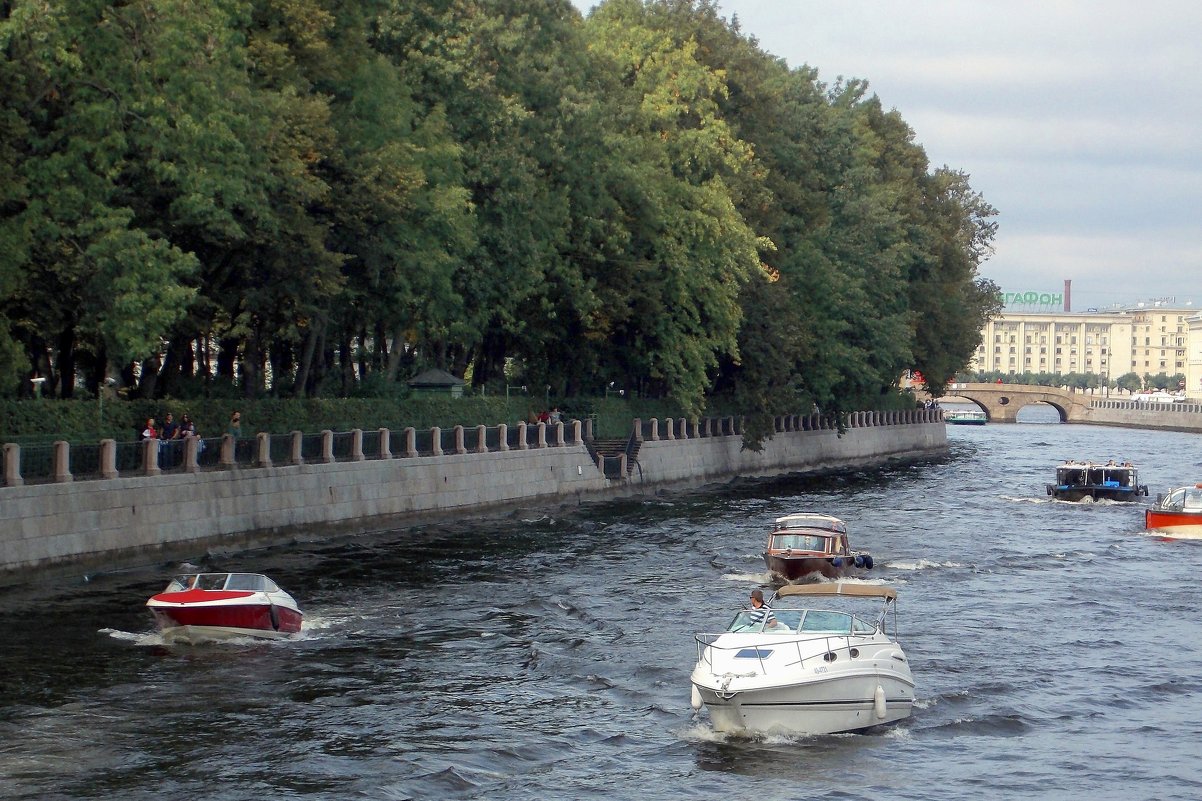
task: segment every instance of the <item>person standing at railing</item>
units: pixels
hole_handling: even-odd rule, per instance
[[[152,417],[147,419],[146,423],[141,432],[140,437],[142,440],[153,439],[157,439],[158,434],[155,425],[155,419]]]
[[[231,416],[229,424],[227,428],[227,433],[236,439],[242,437],[240,421],[241,419],[240,412],[234,411]]]

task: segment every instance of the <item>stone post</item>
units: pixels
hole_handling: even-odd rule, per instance
[[[55,441],[53,445],[53,465],[54,481],[57,483],[68,483],[73,481],[73,477],[70,471],[70,444],[66,441]]]
[[[392,457],[390,442],[390,430],[387,428],[382,428],[378,429],[379,436],[380,459],[391,459]]]
[[[517,427],[519,444],[519,449],[523,450],[528,449],[527,436],[527,423],[520,421]]]
[[[498,429],[499,451],[509,451],[508,436],[508,425],[503,423],[497,426]]]
[[[298,431],[291,432],[292,437],[291,444],[291,459],[290,464],[297,465],[303,464],[303,432]]]
[[[219,466],[226,468],[232,468],[235,464],[235,437],[227,433],[222,435],[219,458]]]
[[[572,444],[576,446],[581,446],[585,443],[582,437],[582,422],[579,420],[571,420],[572,430]]]
[[[441,427],[432,427],[431,431],[432,451],[433,455],[438,456],[444,454],[441,445]]]
[[[462,425],[457,425],[453,427],[454,445],[454,452],[461,455],[468,453],[465,445],[464,428]]]
[[[414,458],[418,456],[416,445],[416,433],[415,428],[411,427],[404,428],[405,446],[404,456],[408,458]]]
[[[100,463],[100,472],[102,479],[111,479],[119,477],[119,473],[116,467],[116,457],[117,445],[115,439],[102,439],[100,443],[99,461]]]
[[[5,486],[22,486],[24,482],[20,474],[20,445],[13,443],[7,443],[3,445],[4,458],[5,462],[4,467]]]
[[[555,432],[555,444],[557,447],[561,447],[565,446],[565,440],[564,423],[560,421],[554,424]]]
[[[162,474],[158,464],[158,457],[159,441],[155,439],[142,440],[143,458],[143,474],[147,476],[156,476]],[[231,441],[231,459],[232,457],[232,437],[227,436]]]
[[[256,435],[256,452],[255,463],[257,467],[263,468],[272,467],[272,462],[270,452],[270,434],[266,432],[258,432]]]
[[[483,425],[478,425],[476,428],[477,440],[476,453],[488,453],[487,434],[487,426]]]
[[[183,441],[183,470],[187,473],[195,473],[199,471],[198,458],[198,453],[199,437],[192,435],[185,437]]]
[[[335,457],[333,451],[333,431],[326,429],[321,432],[322,439],[321,442],[321,461],[325,463],[331,463],[335,461]]]
[[[650,441],[659,441],[660,438],[659,433],[659,419],[654,417],[650,419]]]
[[[352,429],[351,458],[352,461],[365,461],[365,456],[363,450],[363,432],[361,428]]]
[[[547,438],[547,423],[539,421],[537,428],[537,447],[541,449],[548,447]]]

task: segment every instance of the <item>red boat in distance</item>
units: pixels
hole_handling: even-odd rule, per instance
[[[1173,537],[1196,539],[1202,539],[1202,483],[1191,486],[1181,487],[1159,496],[1155,504],[1145,509],[1145,529],[1157,531]]]
[[[164,641],[171,643],[200,643],[243,637],[278,639],[292,637],[301,631],[303,615],[293,598],[268,577],[250,573],[198,573],[176,575],[164,590],[147,601]]]
[[[806,577],[834,579],[857,576],[873,567],[873,557],[866,552],[853,552],[849,547],[846,524],[842,520],[828,515],[803,513],[790,515],[776,519],[763,556],[769,571],[785,581],[795,581]]]

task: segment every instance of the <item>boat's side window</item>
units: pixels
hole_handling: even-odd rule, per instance
[[[1202,510],[1202,490],[1195,488],[1189,488],[1185,490],[1182,508],[1193,510]]]

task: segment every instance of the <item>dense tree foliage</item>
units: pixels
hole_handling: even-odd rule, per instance
[[[991,250],[994,211],[955,169],[931,169],[910,128],[857,81],[824,85],[810,66],[791,67],[762,49],[709,0],[605,0],[585,19],[565,0],[212,0],[134,0],[130,2],[9,0],[0,11],[0,394],[29,394],[40,374],[45,394],[93,396],[108,378],[138,397],[242,396],[310,397],[388,394],[425,366],[447,369],[484,391],[522,383],[562,395],[618,390],[671,400],[695,413],[715,397],[762,416],[817,406],[832,412],[887,403],[905,369],[921,369],[937,392],[970,359],[985,320],[1000,309],[998,289],[976,272]]]

